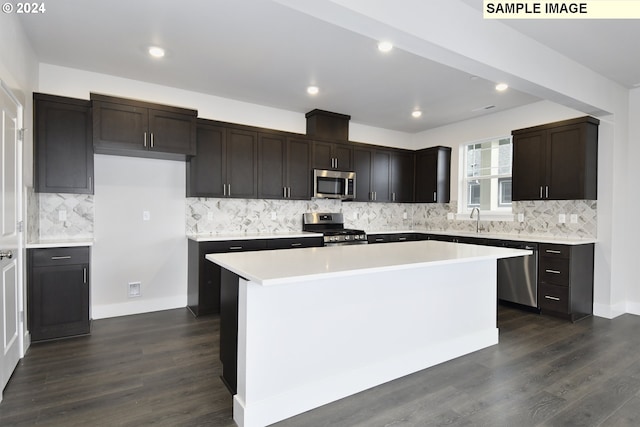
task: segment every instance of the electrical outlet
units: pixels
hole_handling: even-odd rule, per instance
[[[570,217],[570,223],[575,224],[579,223],[578,222],[578,215],[576,214],[571,214]]]
[[[129,298],[140,297],[141,295],[141,282],[129,282],[128,285],[128,296]]]
[[[150,221],[150,212],[146,210],[144,210],[143,213],[143,221]]]
[[[207,220],[209,221],[213,221],[214,218],[213,213],[214,212],[208,212],[207,215]]]
[[[58,211],[58,217],[59,221],[66,221],[67,219],[67,211],[63,209],[62,209]]]
[[[277,214],[274,210],[272,213],[271,211],[271,220],[276,220],[277,218]]]
[[[558,217],[558,223],[562,223],[560,224],[566,223],[566,215],[564,214],[559,214]]]
[[[450,212],[448,213],[447,214],[447,219],[450,220],[454,220],[455,218],[455,217],[454,213]]]
[[[358,218],[358,214],[359,213],[355,212],[353,214],[353,220],[357,220]]]
[[[408,217],[408,216],[407,212],[403,212],[403,219],[407,219]]]
[[[519,213],[518,212],[517,217],[518,222],[524,222],[524,215],[523,213]]]

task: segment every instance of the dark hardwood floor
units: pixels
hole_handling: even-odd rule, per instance
[[[640,426],[640,316],[624,315],[612,320],[589,318],[574,324],[505,307],[499,309],[500,344],[385,384],[281,422],[276,426],[506,426]],[[4,393],[4,400],[0,405],[0,426],[44,425],[49,426],[234,426],[231,416],[232,399],[219,378],[221,367],[218,358],[218,339],[219,321],[217,316],[195,318],[185,309],[94,321],[91,336],[33,345],[18,367]]]

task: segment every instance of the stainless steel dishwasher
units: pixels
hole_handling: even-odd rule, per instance
[[[511,248],[533,250],[532,255],[511,258],[499,259],[497,264],[498,299],[538,309],[537,286],[538,280],[538,244],[529,242],[507,241],[501,241],[500,246]]]

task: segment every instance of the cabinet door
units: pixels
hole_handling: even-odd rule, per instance
[[[263,198],[280,199],[285,198],[286,176],[286,162],[287,144],[286,139],[283,135],[267,134],[259,134],[258,139],[258,197]]]
[[[227,129],[227,154],[226,159],[227,181],[227,196],[238,198],[257,198],[257,132],[234,129]]]
[[[64,193],[93,194],[93,163],[92,119],[91,115],[90,102],[86,101],[38,94],[34,94],[35,106],[34,110],[36,135],[34,139],[35,177],[35,192]]]
[[[149,109],[149,133],[148,149],[155,151],[192,155],[196,155],[196,117],[163,110]]]
[[[29,327],[33,341],[43,340],[90,333],[89,316],[89,298],[88,265],[62,265],[60,266],[36,267],[32,269],[32,275],[30,283],[30,290],[29,313],[31,321]]]
[[[333,148],[333,155],[335,159],[336,169],[344,171],[351,171],[353,167],[353,147],[347,144],[336,143]]]
[[[373,160],[373,150],[363,147],[358,147],[353,150],[354,164],[354,170],[356,174],[356,191],[355,200],[365,202],[373,200],[373,191],[371,185],[371,179]]]
[[[313,141],[312,145],[313,149],[313,169],[334,169],[333,144],[325,142],[317,141]]]
[[[585,199],[585,168],[586,164],[585,157],[586,153],[585,144],[586,138],[583,125],[571,125],[548,130],[548,148],[547,165],[548,199],[558,200]]]
[[[311,173],[310,169],[311,161],[311,146],[308,140],[297,138],[289,138],[287,142],[287,185],[289,188],[289,198],[293,199],[306,200],[310,199],[310,189]]]
[[[105,150],[146,150],[150,142],[148,115],[148,109],[136,106],[95,101],[93,102],[94,114],[94,127],[93,131],[94,145],[96,151]]]
[[[224,193],[224,186],[226,183],[226,129],[223,127],[204,124],[199,124],[197,128],[197,155],[189,159],[186,166],[187,176],[187,197],[222,197]]]
[[[525,200],[539,200],[545,197],[546,189],[546,172],[545,168],[546,156],[546,131],[539,131],[537,132],[514,135],[513,140],[512,181],[512,200],[516,201]]]
[[[413,202],[414,198],[414,154],[411,152],[393,152],[391,159],[391,201],[404,203],[409,202]]]
[[[374,195],[374,201],[381,202],[391,202],[391,182],[390,178],[391,164],[391,151],[375,150],[373,154],[373,168],[371,176],[372,188]]]
[[[423,203],[448,203],[450,200],[450,163],[451,149],[448,147],[435,147],[421,150],[416,153],[415,189],[416,202]]]
[[[437,152],[433,150],[422,150],[416,154],[416,202],[423,203],[432,203],[437,201],[437,173],[438,159]]]

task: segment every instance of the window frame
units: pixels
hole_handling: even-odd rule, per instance
[[[500,141],[509,140],[513,151],[513,143],[511,135],[501,136],[466,142],[459,145],[459,164],[458,181],[459,185],[458,210],[457,219],[469,219],[470,212],[475,207],[481,208],[479,204],[468,207],[470,200],[469,184],[472,179],[466,176],[467,172],[467,150],[470,145],[480,145],[494,141],[499,145]],[[508,174],[499,174],[481,175],[477,177],[480,179],[496,179],[497,183],[495,193],[495,202],[491,202],[494,208],[490,210],[485,209],[481,210],[483,219],[492,220],[513,221],[513,202],[502,203],[502,198],[501,185],[508,179],[512,183],[512,171]]]

